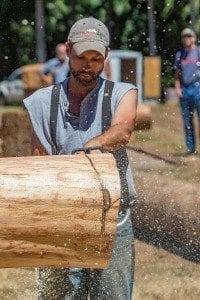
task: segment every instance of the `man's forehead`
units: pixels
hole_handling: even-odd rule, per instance
[[[77,54],[75,48],[74,50],[73,44],[71,50],[73,54],[77,55],[79,57],[88,56],[103,57],[101,53],[95,50],[91,49],[85,51],[80,54]]]

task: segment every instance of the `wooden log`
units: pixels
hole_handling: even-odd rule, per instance
[[[116,230],[116,222],[119,208],[120,190],[120,181],[114,157],[110,154],[78,154],[74,155],[33,157],[4,158],[0,159],[0,267],[37,267],[41,266],[99,268],[107,268],[110,259]]]
[[[143,104],[139,104],[137,108],[137,112],[136,119],[134,127],[134,131],[141,130],[147,130],[151,128],[152,122],[151,109],[149,105]]]

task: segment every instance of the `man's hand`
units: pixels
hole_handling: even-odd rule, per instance
[[[182,89],[180,87],[176,87],[175,90],[176,93],[179,98],[182,98],[183,96]]]
[[[34,131],[32,131],[31,142],[31,152],[33,156],[39,156],[48,155],[47,151],[44,148],[41,144]]]
[[[175,74],[174,76],[175,82],[174,80],[175,86],[175,91],[178,97],[180,98],[184,97],[183,96],[180,80],[180,72],[179,70],[175,70]]]

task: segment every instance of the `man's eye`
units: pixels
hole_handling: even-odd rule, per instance
[[[97,62],[101,61],[101,58],[94,58],[94,61]]]

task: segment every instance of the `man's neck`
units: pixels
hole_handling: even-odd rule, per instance
[[[81,85],[74,79],[72,75],[71,75],[68,80],[67,93],[68,99],[70,104],[69,109],[72,112],[76,114],[78,114],[80,113],[80,109],[81,103],[88,94],[90,91],[94,89],[97,83],[97,81],[86,87]]]
[[[72,94],[78,98],[82,98],[82,101],[88,93],[96,87],[97,81],[88,86],[83,86],[79,83],[71,76],[70,75],[68,82],[68,87],[67,94]]]

